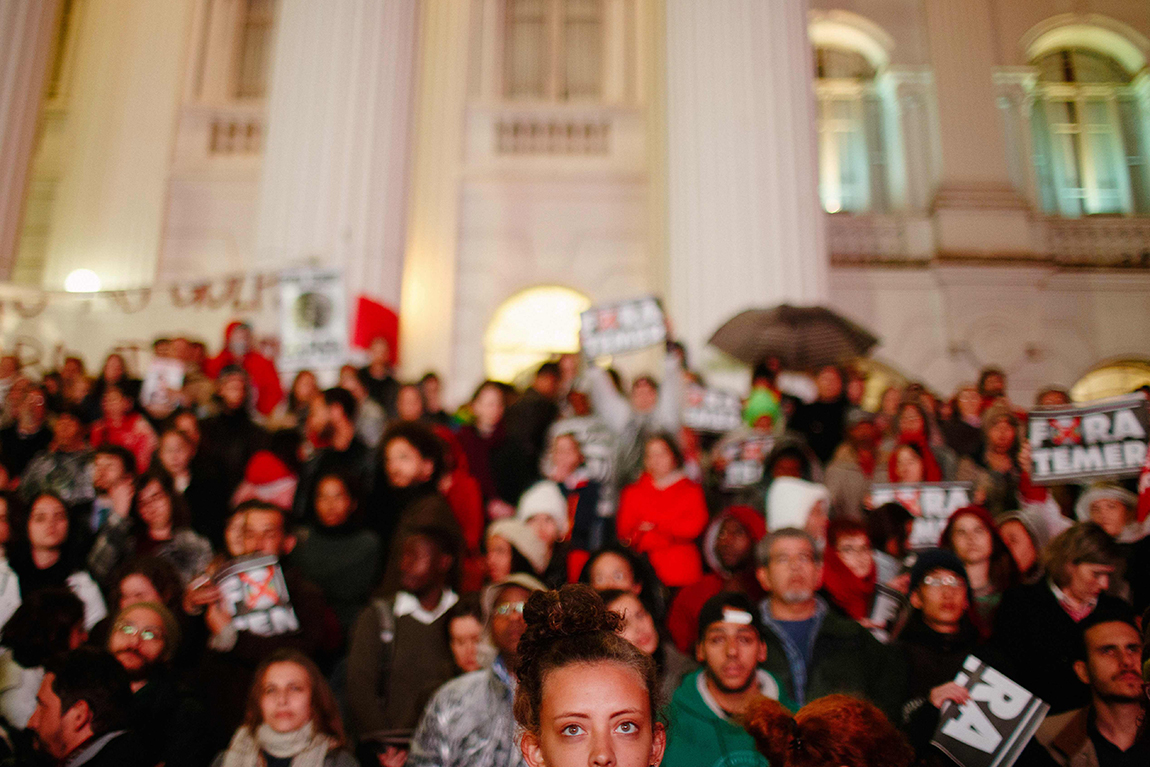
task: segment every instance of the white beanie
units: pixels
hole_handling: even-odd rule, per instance
[[[547,514],[553,518],[559,530],[559,539],[565,538],[569,530],[568,505],[565,497],[557,484],[553,481],[543,480],[530,487],[521,497],[517,509],[516,518],[526,523],[533,517],[539,514]]]
[[[767,529],[771,532],[784,528],[793,528],[804,529],[812,510],[818,501],[825,501],[829,508],[829,494],[825,486],[793,477],[777,477],[771,484],[767,496],[766,509]]]
[[[496,536],[504,539],[528,561],[537,574],[542,573],[548,565],[548,556],[545,545],[523,521],[515,518],[505,518],[492,522],[488,527],[486,533],[486,539]]]

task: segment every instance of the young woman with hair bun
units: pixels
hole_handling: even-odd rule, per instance
[[[608,611],[596,592],[584,584],[572,584],[555,591],[534,592],[523,609],[527,627],[519,643],[520,664],[514,706],[515,721],[524,729],[520,748],[529,767],[560,767],[611,764],[617,767],[653,767],[661,762],[666,742],[665,727],[654,719],[659,703],[655,661],[618,634],[622,618]]]

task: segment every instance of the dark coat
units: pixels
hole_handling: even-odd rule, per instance
[[[1050,705],[1050,714],[1057,714],[1086,706],[1090,701],[1089,688],[1079,680],[1072,667],[1080,640],[1080,629],[1059,604],[1046,580],[1034,584],[1015,587],[1004,594],[997,613],[995,626],[990,642],[991,647],[1004,658],[1006,667],[999,670]],[[1122,601],[1105,593],[1100,596],[1097,610],[1121,609]]]

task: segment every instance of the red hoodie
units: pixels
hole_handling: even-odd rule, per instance
[[[233,365],[239,365],[245,370],[256,393],[256,408],[262,415],[268,415],[283,398],[283,389],[274,362],[250,348],[241,360],[237,360],[228,347],[232,335],[239,326],[247,324],[239,321],[232,321],[226,328],[224,338],[224,347],[218,355],[207,361],[205,373],[212,379],[216,379],[224,368]]]
[[[661,582],[668,587],[681,587],[697,582],[703,576],[701,555],[695,541],[705,528],[709,519],[702,487],[684,477],[664,488],[658,488],[648,473],[644,472],[638,481],[624,489],[621,495],[616,521],[619,538],[639,553],[646,553],[652,566]]]

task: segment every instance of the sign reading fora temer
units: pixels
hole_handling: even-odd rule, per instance
[[[962,767],[1009,767],[1015,761],[1046,715],[1049,705],[974,656],[967,656],[955,681],[970,692],[969,700],[960,706],[948,702],[941,712],[938,727],[931,742]]]
[[[594,307],[582,313],[580,337],[584,354],[589,359],[643,349],[663,342],[666,338],[666,324],[664,314],[658,300],[651,296],[615,304]]]
[[[270,555],[254,555],[237,558],[215,576],[215,580],[222,594],[221,602],[225,610],[232,618],[232,624],[237,631],[247,631],[262,636],[271,636],[298,631],[300,626],[293,608],[278,558]]]
[[[1126,477],[1139,475],[1147,454],[1147,401],[1141,394],[1090,403],[1079,407],[1037,408],[1028,414],[1028,433],[1031,449],[1031,479],[1036,484],[1055,484],[1099,477]]]

